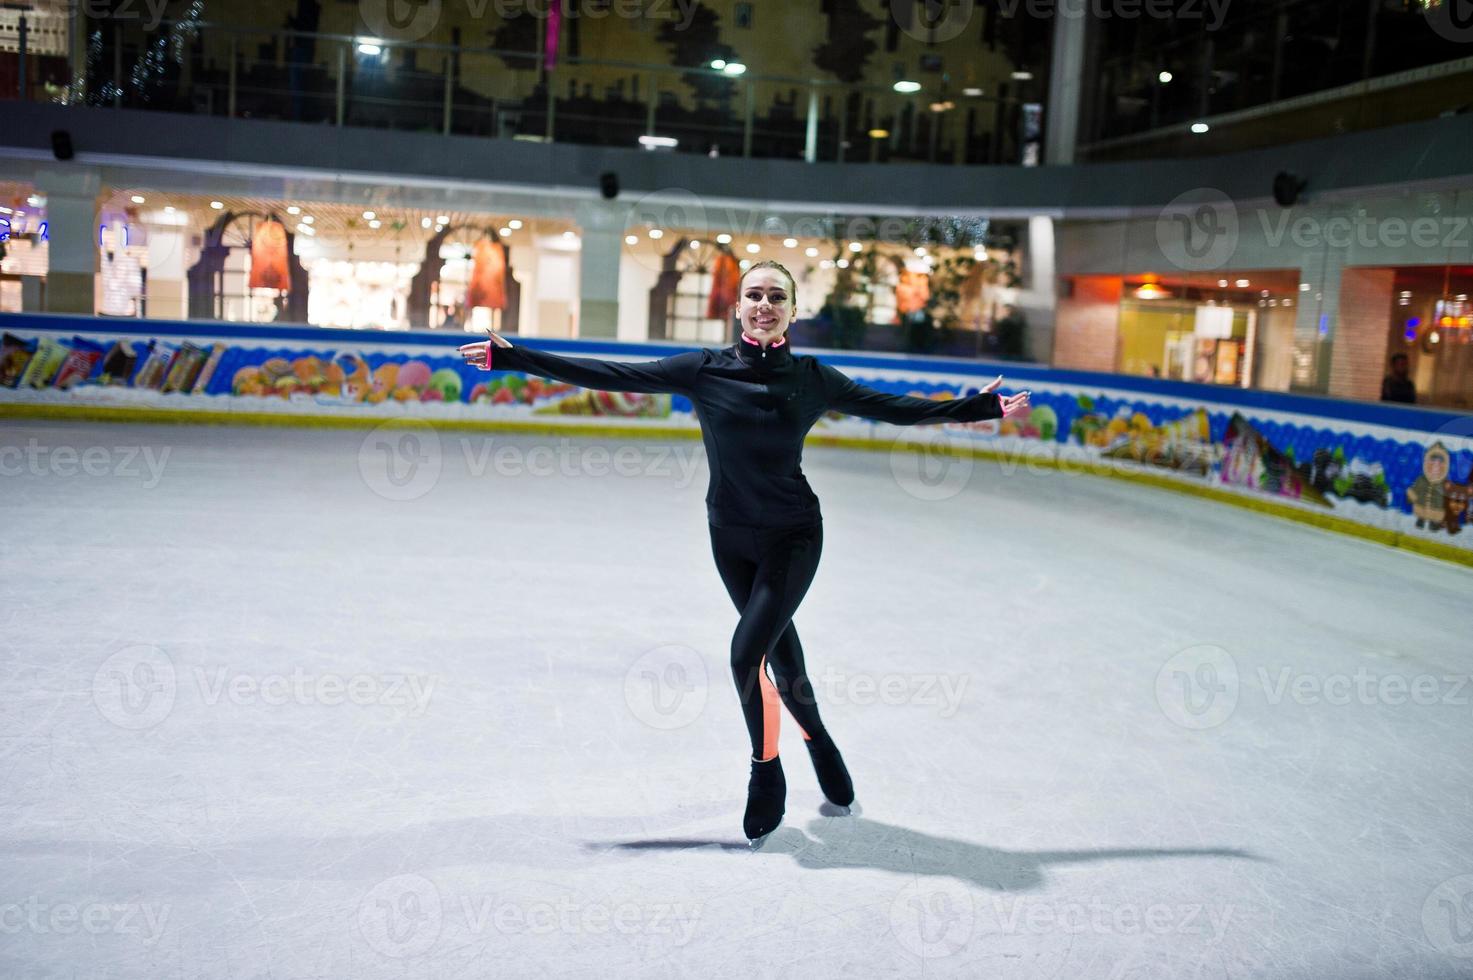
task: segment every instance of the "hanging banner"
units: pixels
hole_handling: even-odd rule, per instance
[[[905,269],[900,272],[895,292],[898,315],[904,316],[922,310],[929,299],[929,275]]]
[[[560,37],[561,19],[561,4],[552,4],[547,8],[545,46],[545,65],[547,72],[556,69]]]
[[[506,274],[506,254],[502,243],[483,237],[473,247],[471,276],[467,291],[466,308],[481,307],[501,310],[506,308],[505,278]]]
[[[719,252],[713,264],[711,289],[706,314],[706,319],[724,319],[731,314],[731,308],[737,303],[741,272],[739,265],[734,256],[727,252]]]
[[[249,287],[275,289],[285,293],[289,291],[290,285],[288,266],[286,230],[280,222],[270,218],[256,228],[251,240],[251,266],[249,278]]]

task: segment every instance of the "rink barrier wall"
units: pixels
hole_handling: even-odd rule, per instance
[[[1004,421],[904,428],[840,416],[822,418],[808,440],[810,445],[925,452],[1110,477],[1196,496],[1473,567],[1473,533],[1461,534],[1469,515],[1450,504],[1473,483],[1473,414],[1047,368],[1035,364],[813,351],[826,362],[879,390],[943,399],[964,396],[1002,373],[1006,390],[1030,389],[1034,406],[1027,417]],[[625,438],[700,438],[698,425],[684,397],[598,394],[509,372],[483,372],[462,364],[455,348],[480,334],[424,331],[385,333],[310,327],[0,314],[7,345],[0,359],[0,418],[369,428],[399,420],[455,430]],[[528,340],[526,345],[575,356],[647,359],[693,349],[673,344]],[[1434,503],[1452,517],[1417,527]]]

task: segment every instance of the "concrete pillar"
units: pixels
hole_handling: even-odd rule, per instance
[[[1088,19],[1082,3],[1069,3],[1067,14],[1063,4],[1055,13],[1048,103],[1046,108],[1044,162],[1048,164],[1070,164],[1075,162],[1080,115]]]
[[[46,302],[46,312],[94,315],[97,278],[100,268],[100,252],[97,240],[101,180],[99,171],[83,167],[67,166],[37,170],[35,182],[37,193],[45,197],[49,239]]]
[[[579,288],[578,336],[585,338],[615,338],[618,334],[618,311],[619,273],[627,209],[608,200],[581,202],[577,209],[577,219],[582,231]]]

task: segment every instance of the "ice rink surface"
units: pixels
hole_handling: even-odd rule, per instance
[[[759,852],[740,834],[749,749],[725,658],[736,615],[711,564],[699,442],[424,433],[8,422],[0,429],[0,637],[0,978],[955,977],[1384,979],[1473,976],[1473,692],[1468,624],[1473,572],[1415,555],[1120,480],[899,454],[810,447],[805,467],[826,513],[823,563],[797,620],[824,715],[854,774],[860,813],[828,815],[795,727],[784,718],[787,819]]]

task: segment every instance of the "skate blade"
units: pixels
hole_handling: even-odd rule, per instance
[[[819,811],[821,816],[830,817],[859,816],[863,811],[857,800],[848,806],[841,806],[827,801],[820,806]]]

